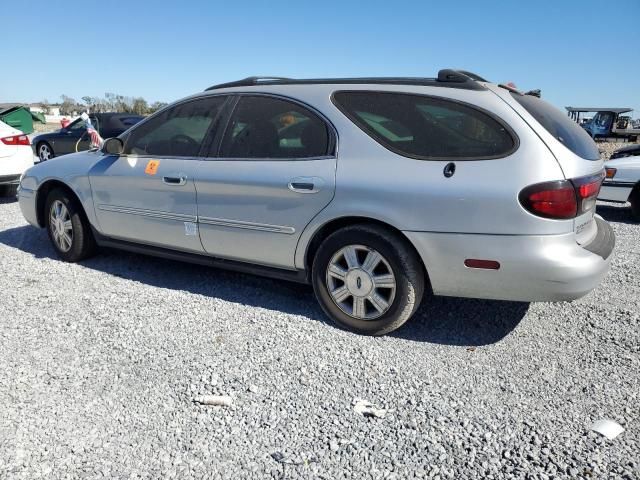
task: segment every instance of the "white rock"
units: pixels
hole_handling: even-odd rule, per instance
[[[612,420],[606,419],[602,419],[604,420],[599,420],[592,424],[591,430],[601,434],[610,440],[615,439],[620,433],[624,432],[624,428],[616,422]]]

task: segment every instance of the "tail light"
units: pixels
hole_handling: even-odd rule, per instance
[[[615,168],[607,168],[605,169],[606,173],[606,178],[609,179],[614,178],[617,172],[617,169]]]
[[[520,202],[525,209],[536,216],[553,219],[569,219],[577,217],[593,208],[603,180],[605,176],[604,171],[596,175],[567,180],[554,181],[541,183],[529,186],[522,190],[519,195]]]
[[[18,135],[1,138],[0,139],[4,144],[14,146],[22,145],[29,146],[31,145],[28,136],[21,134],[23,135]]]

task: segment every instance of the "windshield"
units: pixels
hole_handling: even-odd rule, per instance
[[[578,156],[588,160],[599,160],[600,156],[596,144],[586,131],[557,108],[535,96],[522,94],[511,92],[512,97],[526,109],[546,130],[566,147]]]

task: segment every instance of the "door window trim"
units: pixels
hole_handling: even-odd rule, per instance
[[[435,95],[410,92],[383,90],[337,90],[331,93],[331,103],[367,136],[377,144],[390,151],[400,156],[417,160],[430,161],[447,161],[451,162],[460,161],[480,161],[506,158],[510,156],[518,150],[520,145],[520,140],[514,129],[509,126],[506,121],[502,120],[499,116],[485,109],[474,104],[459,100]],[[335,95],[342,93],[394,94],[407,96],[422,97],[429,99],[433,99],[437,101],[454,103],[479,112],[489,117],[503,127],[513,140],[513,147],[507,151],[498,155],[466,157],[446,156],[430,156],[414,155],[396,148],[389,144],[380,141],[361,126],[361,120],[346,109],[336,100]]]

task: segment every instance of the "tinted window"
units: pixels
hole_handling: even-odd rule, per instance
[[[125,153],[130,154],[167,156],[197,156],[207,133],[217,120],[222,107],[225,101],[225,97],[216,96],[179,104],[162,112],[133,130],[127,137],[125,144]]]
[[[86,129],[86,124],[84,120],[82,119],[78,119],[70,124],[67,128],[68,130],[77,131]]]
[[[259,96],[254,97],[242,96],[233,114],[222,144],[222,156],[226,158],[308,158],[328,155],[329,137],[327,126],[319,117],[300,105],[275,98]]]
[[[515,93],[511,93],[514,99],[520,103],[546,130],[566,147],[574,153],[585,159],[596,160],[600,158],[598,149],[594,142],[586,131],[562,112],[548,103],[534,96]]]
[[[422,159],[476,159],[501,157],[510,153],[515,147],[515,140],[503,124],[487,114],[461,103],[420,95],[379,92],[352,91],[350,92],[337,92],[334,96],[334,102],[350,119],[369,135],[388,149],[405,156]]]
[[[119,119],[121,124],[125,127],[129,127],[141,121],[144,117],[140,116],[133,116],[131,117],[122,117]]]

